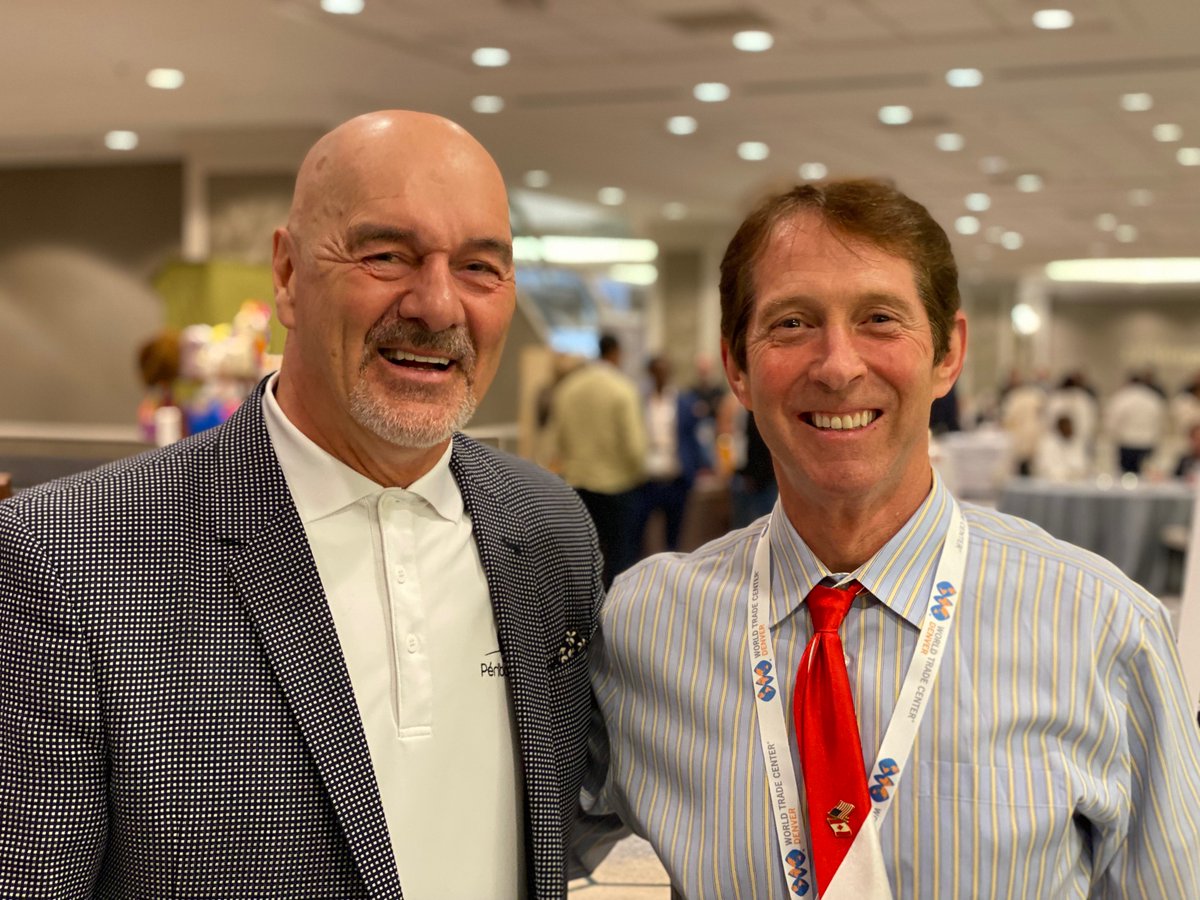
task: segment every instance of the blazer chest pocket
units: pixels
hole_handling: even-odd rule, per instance
[[[587,651],[591,641],[591,632],[581,628],[568,628],[560,637],[556,646],[549,647],[549,654],[547,664],[547,669],[553,672],[581,666],[586,670]]]

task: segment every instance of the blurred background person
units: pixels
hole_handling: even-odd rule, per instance
[[[931,407],[930,418],[930,431],[933,436],[939,436],[944,434],[961,430],[961,418],[956,385],[952,385],[949,391],[942,397],[935,399]]]
[[[1188,447],[1179,460],[1174,473],[1177,478],[1181,478],[1193,484],[1200,482],[1200,421],[1190,427],[1188,434]]]
[[[1018,475],[1027,476],[1032,473],[1032,465],[1044,428],[1044,412],[1046,397],[1043,387],[1033,379],[1026,379],[1014,371],[1000,401],[1000,423],[1011,438],[1014,463]]]
[[[1032,467],[1032,474],[1040,478],[1059,482],[1080,481],[1091,477],[1093,471],[1088,450],[1084,442],[1075,432],[1074,420],[1068,414],[1060,413],[1054,420],[1051,428],[1040,438]]]
[[[1161,389],[1157,388],[1150,372],[1145,369],[1131,372],[1125,384],[1110,396],[1104,408],[1104,428],[1117,451],[1119,471],[1123,473],[1140,474],[1147,459],[1153,454],[1165,437],[1167,406]]]
[[[694,359],[694,379],[690,392],[695,402],[693,414],[697,421],[697,432],[699,440],[710,460],[716,460],[717,419],[720,413],[723,401],[728,392],[724,374],[714,362],[713,355],[706,353],[698,353]]]
[[[603,583],[607,589],[614,576],[637,561],[637,548],[634,537],[638,486],[642,483],[646,449],[646,436],[637,384],[620,369],[621,345],[612,333],[600,336],[598,358],[566,376],[554,391],[548,428],[550,448],[564,479],[576,490],[594,521],[604,561]]]
[[[776,478],[771,454],[756,425],[753,414],[747,411],[731,393],[726,403],[730,423],[733,473],[730,479],[730,516],[732,529],[741,528],[770,513],[778,497]]]
[[[665,549],[672,551],[679,549],[679,540],[688,499],[697,474],[712,467],[711,457],[699,439],[698,429],[702,420],[697,414],[707,410],[707,401],[697,396],[695,390],[679,391],[671,382],[671,363],[663,356],[652,357],[646,367],[650,382],[644,405],[647,444],[645,480],[638,490],[636,522],[634,540],[639,557],[644,553],[647,526],[655,512],[661,513],[665,521]]]
[[[1169,425],[1169,438],[1171,457],[1177,465],[1190,452],[1190,435],[1193,427],[1200,424],[1200,373],[1196,373],[1190,382],[1186,384],[1170,398],[1168,407]]]
[[[1071,421],[1073,438],[1082,443],[1089,453],[1094,453],[1094,449],[1099,419],[1099,404],[1096,392],[1091,386],[1085,374],[1080,370],[1074,370],[1065,374],[1057,386],[1051,390],[1047,396],[1045,408],[1045,421],[1051,425],[1050,431],[1055,431],[1054,425],[1061,416],[1067,416]]]

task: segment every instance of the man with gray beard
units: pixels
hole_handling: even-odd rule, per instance
[[[0,897],[384,897],[427,898],[560,898],[565,896],[564,846],[581,784],[592,708],[587,658],[602,592],[596,535],[575,493],[555,477],[458,434],[495,376],[515,301],[511,234],[503,179],[487,152],[459,126],[433,115],[391,110],[357,117],[318,140],[300,167],[288,223],[275,233],[273,260],[277,314],[288,332],[280,371],[263,382],[228,423],[158,451],[24,492],[0,505]]]

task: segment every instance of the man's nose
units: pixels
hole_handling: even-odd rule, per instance
[[[866,366],[852,327],[836,324],[827,324],[822,328],[820,344],[816,348],[818,355],[811,372],[813,380],[833,391],[843,390],[866,372]]]
[[[447,260],[436,256],[426,256],[410,279],[406,279],[399,305],[399,313],[406,319],[420,322],[428,331],[437,332],[465,323],[465,316],[455,277]]]

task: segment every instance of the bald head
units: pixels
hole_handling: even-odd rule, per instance
[[[500,171],[486,149],[458,124],[437,115],[407,110],[389,110],[366,113],[344,122],[320,138],[306,155],[298,172],[288,222],[288,230],[303,241],[320,225],[339,218],[374,189],[386,188],[398,171],[406,174],[409,180],[428,177],[445,184],[460,182],[484,187],[487,195],[480,200],[498,203],[507,211],[507,197]]]

